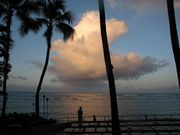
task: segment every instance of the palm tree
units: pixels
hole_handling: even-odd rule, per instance
[[[168,10],[169,22],[170,29],[171,39],[173,52],[175,60],[177,73],[179,86],[180,89],[180,51],[178,38],[176,24],[175,14],[174,7],[174,0],[167,0],[167,6]]]
[[[103,45],[103,49],[105,62],[107,74],[109,85],[110,93],[111,107],[112,123],[112,134],[115,135],[119,135],[121,134],[119,120],[118,114],[118,110],[116,94],[116,90],[114,78],[113,71],[113,67],[111,63],[110,53],[109,50],[107,37],[106,28],[106,22],[105,15],[104,4],[103,0],[99,0],[99,5],[100,21],[101,33]]]
[[[6,26],[5,26],[2,24],[0,24],[0,57],[3,57],[5,53],[5,49],[7,45],[7,41],[6,30]]]
[[[42,25],[44,25],[46,28],[45,32],[43,36],[45,37],[47,44],[46,56],[44,65],[40,78],[37,88],[35,99],[35,105],[36,113],[36,117],[39,118],[39,96],[41,88],[43,81],[47,68],[49,60],[51,45],[51,40],[53,35],[53,31],[56,29],[57,31],[62,33],[64,37],[63,38],[65,41],[71,37],[73,36],[74,30],[69,24],[73,23],[72,22],[72,16],[70,11],[67,11],[64,2],[64,0],[46,0],[42,1],[38,1],[41,5],[41,17],[36,18],[36,20],[31,20],[32,24],[30,25],[26,23],[20,28],[22,28],[21,30],[22,34],[26,34],[30,30],[38,28]],[[34,22],[34,26],[33,24]]]
[[[2,57],[2,62],[1,60],[0,67],[1,78],[0,82],[1,81],[1,85],[2,87],[2,82],[5,82],[3,81],[2,80],[3,79],[5,79],[5,73],[6,71],[7,74],[8,70],[5,71],[5,63],[7,54],[7,49],[9,48],[11,47],[9,47],[11,43],[10,44],[10,40],[8,40],[6,26],[2,25],[0,25],[1,34],[0,37],[0,46],[1,44],[0,49],[1,54],[0,54],[1,56],[0,57]],[[2,93],[3,97],[2,112],[1,114],[3,118],[5,114],[6,103],[7,97],[6,88],[5,90],[3,86],[3,93],[2,91],[3,95]],[[6,70],[8,67],[7,65],[7,67]]]
[[[4,61],[6,53],[6,49],[8,45],[8,43],[7,45],[8,41],[6,33],[6,26],[5,26],[1,24],[0,25],[0,33],[1,31],[0,36],[0,58],[2,58],[0,62],[0,86],[2,86],[2,79],[4,72]],[[8,64],[8,71],[7,69],[8,73],[10,72],[12,67],[11,64]],[[10,39],[10,45],[9,45],[11,49],[13,43],[12,39],[11,41]]]
[[[2,85],[2,79],[4,71],[4,58],[6,43],[6,34],[5,36],[6,27],[4,25],[0,24],[0,33],[1,31],[0,36],[0,58],[2,58],[0,62],[0,88]]]
[[[3,117],[5,116],[6,108],[7,96],[6,87],[8,75],[9,52],[11,43],[11,29],[13,16],[17,16],[18,19],[23,20],[27,17],[29,17],[29,11],[37,11],[38,8],[31,4],[31,3],[33,3],[28,0],[1,0],[0,3],[0,18],[1,18],[3,22],[6,27],[6,53],[4,55],[4,73],[3,78],[4,76],[3,83],[3,99],[2,116]]]

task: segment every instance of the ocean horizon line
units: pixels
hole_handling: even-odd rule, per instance
[[[108,90],[104,91],[55,91],[47,90],[49,91],[45,90],[47,91],[42,91],[39,93],[52,93],[67,94],[99,94],[97,93],[102,94],[109,94],[109,91]],[[172,94],[177,93],[177,94],[179,93],[180,95],[180,91],[162,91],[160,92],[161,91],[154,92],[156,91],[151,92],[153,91],[143,91],[133,92],[129,91],[125,92],[126,91],[119,92],[118,90],[117,94]],[[36,93],[36,91],[31,90],[33,91],[18,90],[11,90],[7,92],[10,93],[14,93],[18,92],[25,93]]]

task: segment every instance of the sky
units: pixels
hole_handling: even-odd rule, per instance
[[[178,84],[174,60],[171,45],[167,12],[166,4],[166,0],[105,0],[106,22],[108,39],[112,62],[114,69],[114,71],[117,93],[124,92],[178,92]],[[48,69],[42,87],[42,91],[75,92],[108,92],[108,85],[105,68],[100,30],[98,7],[98,0],[66,0],[66,7],[74,14],[74,20],[72,25],[75,30],[75,34],[73,40],[69,40],[65,43],[62,39],[62,34],[55,31],[52,40],[51,54]],[[44,29],[43,27],[37,34],[31,33],[24,37],[19,36],[18,30],[19,28],[19,21],[14,17],[12,28],[12,35],[15,42],[11,51],[10,62],[13,68],[9,75],[8,84],[8,91],[36,91],[46,54],[46,44],[45,40],[42,36]],[[179,35],[180,27],[180,0],[175,0],[176,21]]]

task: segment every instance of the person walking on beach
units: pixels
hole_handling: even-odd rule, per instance
[[[83,111],[81,106],[80,105],[78,112],[78,117],[79,125],[80,127],[83,120]]]

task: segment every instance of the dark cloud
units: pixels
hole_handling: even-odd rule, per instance
[[[19,76],[9,75],[10,79],[14,79],[23,80],[27,80],[28,78],[23,76]]]
[[[25,62],[28,64],[31,64],[37,68],[39,69],[43,69],[44,65],[43,62],[42,62],[39,60],[30,60]],[[54,69],[54,67],[49,64],[47,68],[47,71],[51,71],[51,73]],[[52,79],[52,81],[53,81],[53,80]]]
[[[140,57],[138,58],[137,56],[133,56],[133,59],[138,62],[133,62],[126,58],[128,56],[124,56],[124,60],[123,62],[119,62],[119,65],[117,66],[115,66],[114,70],[115,78],[118,79],[126,79],[124,80],[133,79],[139,79],[141,76],[155,72],[161,68],[167,66],[168,64],[168,62],[166,61],[160,61],[156,59],[149,56],[145,57],[141,59]]]
[[[64,82],[62,86],[60,87],[63,89],[69,91],[73,91],[71,90],[76,91],[88,92],[99,91],[104,91],[108,90],[108,84],[105,82],[100,81],[96,80],[92,80],[90,81],[81,81],[77,82],[79,81],[75,82]]]
[[[84,83],[84,85],[81,83],[69,83],[59,87],[48,86],[44,86],[42,89],[42,92],[76,92],[95,92],[109,92],[108,88],[108,84],[106,83],[100,84],[102,83],[96,85],[92,85],[89,81],[89,83],[88,85]],[[179,94],[179,90],[178,86],[166,87],[162,87],[155,89],[151,89],[145,88],[147,89],[141,88],[137,88],[132,86],[124,87],[117,85],[117,95],[119,92],[124,93],[131,92],[129,93],[140,92],[138,93],[145,92],[154,92],[152,93],[167,92],[171,93],[174,92],[178,92]],[[35,93],[34,94],[33,96],[35,96],[36,91],[36,87],[26,86],[12,85],[8,85],[8,89],[10,89],[12,91],[21,91],[26,92],[30,91]],[[83,87],[78,87],[81,86]]]
[[[26,61],[25,63],[30,64],[32,64],[36,66],[37,67],[42,69],[43,67],[43,63],[41,61],[37,60],[28,60],[30,61]]]
[[[51,82],[56,83],[60,81],[56,78],[54,78],[50,80]]]
[[[8,85],[8,89],[12,91],[20,91],[27,92],[25,91],[29,92],[28,91],[34,92],[34,96],[36,92],[36,86],[29,86],[15,85]],[[41,91],[44,92],[48,91],[51,92],[49,91],[56,92],[54,91],[61,92],[60,90],[62,89],[58,87],[48,86],[44,85],[46,86],[43,86]]]

